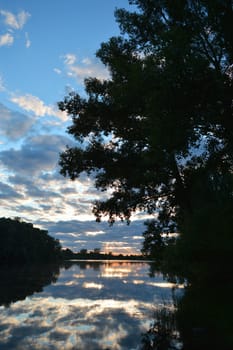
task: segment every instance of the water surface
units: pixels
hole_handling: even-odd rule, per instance
[[[137,350],[141,349],[141,335],[149,329],[154,317],[156,309],[164,305],[173,307],[173,290],[172,285],[163,280],[162,274],[158,273],[153,277],[149,276],[150,268],[149,264],[144,262],[122,262],[118,261],[90,262],[72,262],[63,267],[47,266],[0,269],[0,350],[80,350],[84,349],[93,350]]]

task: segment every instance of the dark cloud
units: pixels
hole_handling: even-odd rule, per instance
[[[40,211],[32,205],[27,205],[19,204],[20,203],[16,204],[15,203],[14,210],[20,214],[17,216],[21,217],[27,221],[30,221],[25,218],[29,215],[27,214],[30,213],[30,215],[39,215],[40,213]]]
[[[62,188],[61,191],[62,194],[73,194],[77,193],[76,189],[73,187],[64,187],[66,188]]]
[[[5,150],[0,153],[0,159],[3,164],[10,170],[17,174],[24,175],[34,175],[39,173],[43,171],[49,171],[53,170],[56,165],[58,161],[59,153],[63,150],[69,139],[67,137],[59,135],[46,135],[42,135],[31,137],[25,140],[20,150],[13,149]]]
[[[0,134],[12,140],[17,140],[22,137],[29,131],[33,124],[34,120],[33,118],[26,115],[10,109],[0,103]]]
[[[40,185],[38,185],[38,180],[35,178],[24,176],[14,175],[16,176],[11,176],[8,178],[10,183],[17,185],[22,185],[26,188],[25,189],[24,191],[26,196],[42,198],[57,197],[61,197],[60,193],[53,191],[46,190],[42,189]]]
[[[34,185],[32,185],[29,189],[28,187],[26,194],[31,197],[45,198],[49,198],[60,197],[62,196],[57,192],[53,191],[42,190],[38,187]]]
[[[18,193],[14,188],[6,184],[7,183],[0,182],[0,198],[3,199],[8,199],[10,201],[13,197],[14,199],[23,198],[22,194]]]
[[[17,185],[31,185],[32,181],[31,177],[28,177],[28,178],[24,176],[16,175],[12,175],[8,177],[8,181],[12,184]]]

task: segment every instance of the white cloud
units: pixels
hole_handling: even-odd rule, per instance
[[[91,65],[92,62],[90,58],[87,57],[83,59],[82,62],[83,64],[87,65]]]
[[[26,11],[22,11],[15,15],[12,13],[8,11],[1,10],[0,13],[5,19],[4,21],[7,26],[9,27],[17,30],[22,29],[25,24],[31,15],[27,12]]]
[[[85,58],[79,63],[77,59],[76,55],[70,53],[64,56],[64,63],[66,67],[67,76],[71,77],[77,80],[79,82],[77,83],[82,83],[85,78],[91,77],[95,77],[99,79],[108,79],[109,77],[109,73],[107,69],[101,63],[96,60],[94,60],[94,61],[87,57]]]
[[[54,68],[53,71],[57,74],[59,75],[63,72],[58,68]]]
[[[64,59],[65,64],[69,65],[73,65],[76,61],[77,59],[76,55],[72,54],[67,54],[64,56],[65,60]]]
[[[6,90],[6,88],[4,84],[4,81],[2,76],[0,76],[0,92],[2,92]]]
[[[4,20],[3,21],[7,28],[7,33],[0,36],[0,47],[3,46],[9,46],[13,44],[14,40],[13,31],[22,29],[27,21],[31,15],[27,12],[26,11],[22,11],[17,14],[16,15],[8,11],[2,10],[0,10],[0,16],[4,18]],[[26,43],[26,48],[30,48],[31,42],[29,38],[28,33],[25,33]]]
[[[27,32],[25,33],[26,45],[25,43],[26,48],[29,48],[31,45],[31,41],[30,41],[28,33]]]
[[[12,45],[14,41],[14,37],[9,33],[7,33],[0,36],[0,47],[3,46],[8,46]]]
[[[71,76],[73,76],[77,78],[78,80],[80,79],[82,80],[86,78],[87,77],[93,77],[98,75],[99,77],[103,77],[102,73],[101,75],[99,74],[100,72],[98,71],[97,73],[97,70],[90,66],[90,67],[72,66],[70,66],[70,70]]]
[[[66,121],[68,118],[67,114],[64,112],[59,111],[57,107],[49,105],[49,106],[45,105],[44,102],[37,97],[30,94],[25,94],[27,95],[19,96],[13,96],[10,100],[19,106],[23,109],[29,112],[33,112],[37,117],[42,117],[46,115],[53,116],[54,116],[64,121]]]

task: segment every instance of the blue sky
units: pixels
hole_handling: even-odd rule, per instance
[[[62,244],[76,250],[83,248],[92,249],[96,247],[115,252],[140,251],[141,235],[144,228],[140,220],[136,220],[129,226],[119,223],[110,229],[106,223],[96,224],[91,212],[91,203],[93,199],[100,199],[103,194],[96,191],[91,180],[84,175],[74,182],[64,178],[59,174],[58,161],[60,152],[68,145],[73,145],[74,141],[66,132],[67,127],[71,122],[69,116],[57,110],[56,104],[71,88],[83,95],[83,78],[90,76],[108,79],[108,71],[94,56],[102,41],[106,41],[112,36],[120,34],[114,18],[114,8],[119,7],[129,8],[127,0],[42,0],[38,1],[26,0],[0,0],[0,171],[0,196],[1,216],[10,217],[18,216],[44,228],[61,240]]]

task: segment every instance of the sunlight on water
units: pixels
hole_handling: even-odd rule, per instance
[[[91,282],[87,283],[89,282],[84,282],[86,283],[83,283],[82,287],[85,288],[91,288],[102,289],[104,286],[105,285]]]
[[[166,282],[150,282],[146,284],[149,284],[147,285],[163,288],[184,288],[184,285],[182,284],[177,284]]]
[[[57,282],[49,285],[46,279],[46,286],[39,286],[43,288],[39,293],[37,285],[33,295],[22,295],[17,302],[11,303],[9,307],[1,306],[0,325],[1,336],[0,345],[0,350],[42,350],[49,349],[80,350],[84,349],[93,350],[105,349],[118,350],[140,349],[141,333],[147,331],[153,319],[155,311],[162,303],[172,304],[172,285],[165,282],[159,273],[153,278],[148,277],[149,267],[147,263],[99,263],[77,263],[61,269]],[[33,284],[36,277],[29,276],[28,280]],[[21,287],[14,285],[16,289]]]

